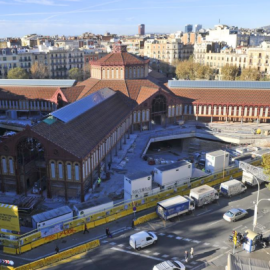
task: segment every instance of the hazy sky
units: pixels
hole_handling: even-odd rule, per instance
[[[0,0],[0,37],[22,36],[27,34],[34,33],[45,35],[78,35],[84,32],[101,33],[107,31],[118,34],[136,34],[138,24],[144,23],[146,26],[146,33],[153,32],[168,33],[183,30],[185,24],[202,24],[204,28],[211,28],[220,21],[224,24],[237,26],[254,28],[267,25],[270,25],[270,18],[269,14],[270,6],[270,0],[228,0],[224,1],[210,0],[103,0]]]

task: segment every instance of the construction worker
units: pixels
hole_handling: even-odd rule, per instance
[[[97,182],[97,186],[99,189],[101,182],[101,178],[99,176]]]

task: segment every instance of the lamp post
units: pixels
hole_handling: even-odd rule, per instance
[[[257,202],[257,204],[255,204],[254,212],[253,227],[253,231],[254,231],[257,224],[257,216],[258,206],[261,201],[270,201],[270,197],[269,199],[262,199]]]
[[[259,196],[260,188],[260,184],[257,177],[254,175],[253,176],[255,179],[257,183],[258,187],[257,200],[257,204],[258,206]]]

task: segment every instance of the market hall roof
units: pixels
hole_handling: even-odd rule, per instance
[[[73,117],[68,121],[64,122],[61,116],[59,117],[56,110],[53,114],[54,121],[41,122],[31,128],[33,132],[38,134],[54,144],[55,144],[77,157],[82,158],[86,157],[100,142],[102,138],[104,138],[122,122],[132,111],[136,103],[124,95],[123,93],[110,90],[113,94],[98,104],[94,106],[90,102],[89,105],[88,110],[83,110],[80,114]],[[67,111],[71,112],[77,108],[76,101],[62,109],[69,107]],[[87,96],[86,99],[90,99]]]
[[[169,81],[168,88],[176,95],[181,98],[192,100],[193,103],[215,104],[248,105],[258,105],[269,106],[270,102],[270,82],[232,82],[224,81],[226,82],[206,81]]]

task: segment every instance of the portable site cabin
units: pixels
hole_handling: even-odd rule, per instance
[[[210,173],[214,173],[222,170],[229,166],[229,158],[230,160],[229,153],[227,152],[222,150],[218,150],[218,151],[211,152],[206,154],[206,160],[205,167],[205,171]]]

